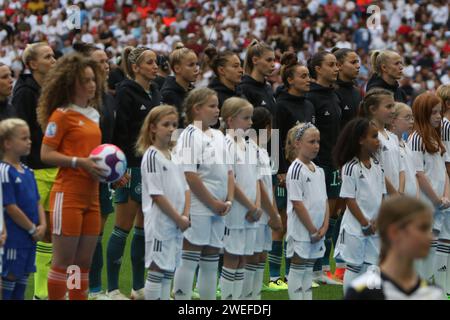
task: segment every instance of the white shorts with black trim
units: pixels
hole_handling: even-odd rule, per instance
[[[256,239],[255,243],[254,252],[257,253],[267,252],[272,250],[272,232],[270,227],[266,224],[262,224],[257,228],[256,235]]]
[[[441,218],[440,228],[440,232],[438,237],[439,239],[450,240],[450,210],[446,210],[441,212],[442,217]]]
[[[223,242],[225,251],[231,254],[243,256],[244,255],[253,255],[255,251],[254,251],[256,239],[257,228],[251,228],[233,229],[225,228],[224,237]]]
[[[191,226],[184,233],[185,239],[194,245],[201,246],[209,246],[221,249],[223,246],[223,238],[224,234],[225,226],[224,218],[220,216],[208,216],[190,215]]]
[[[146,238],[145,251],[145,265],[148,269],[153,262],[162,270],[172,272],[180,265],[181,261],[183,238],[181,234],[177,237],[172,238],[165,240],[159,240],[153,237],[148,240]]]
[[[287,239],[286,254],[286,258],[292,258],[294,255],[294,253],[299,257],[303,259],[315,259],[322,258],[324,255],[326,250],[324,241],[324,237],[319,241],[315,243],[311,243],[310,241],[297,241],[290,237]]]
[[[347,232],[342,228],[338,238],[335,250],[334,257],[344,260],[346,263],[356,265],[361,265],[365,263],[373,265],[377,265],[380,251],[379,235],[363,236],[354,235]]]

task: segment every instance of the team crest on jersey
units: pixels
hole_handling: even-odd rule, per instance
[[[138,184],[135,188],[135,193],[139,195],[142,193],[142,189],[141,184]]]
[[[310,178],[308,177],[307,176],[306,182],[311,182]]]
[[[361,173],[362,174],[358,177],[361,179],[364,179],[365,178],[363,174]]]
[[[50,138],[55,137],[57,130],[57,124],[54,122],[50,122],[49,124],[48,122],[47,128],[45,134],[45,136],[50,137]]]
[[[385,146],[384,145],[382,151],[389,151],[389,149]]]
[[[344,110],[349,110],[351,109],[347,106],[349,105],[345,105]]]
[[[167,171],[168,170],[164,165],[163,167],[163,171]]]
[[[324,116],[328,116],[331,114],[327,111],[325,111]]]
[[[19,178],[21,177],[17,177],[15,181],[16,184],[20,183],[23,181]]]

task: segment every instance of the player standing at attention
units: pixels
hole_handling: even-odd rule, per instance
[[[399,141],[400,153],[401,159],[399,160],[403,163],[405,171],[405,187],[403,193],[411,197],[418,197],[419,193],[419,189],[416,175],[416,171],[412,151],[410,147],[403,138],[404,133],[409,134],[412,130],[414,122],[414,119],[411,108],[407,105],[398,101],[394,105],[394,117],[389,131],[396,135]]]
[[[408,142],[413,152],[416,174],[420,190],[420,198],[434,208],[433,235],[430,252],[427,258],[422,265],[422,277],[428,281],[434,275],[435,283],[445,289],[447,280],[450,277],[448,268],[450,248],[450,219],[447,217],[450,213],[447,209],[450,208],[450,189],[449,178],[446,172],[445,162],[446,158],[446,150],[441,138],[442,108],[442,104],[439,98],[432,93],[426,92],[418,96],[414,101],[412,108],[413,114],[415,121],[413,129],[414,131],[410,136]]]
[[[254,268],[246,269],[246,258],[253,255],[256,238],[257,223],[263,212],[260,208],[260,200],[256,153],[258,147],[252,141],[243,139],[248,133],[252,123],[253,106],[248,101],[241,98],[233,97],[225,100],[220,113],[225,124],[227,149],[233,168],[235,182],[234,189],[234,202],[229,212],[225,217],[225,231],[223,240],[224,246],[224,263],[220,283],[223,300],[236,300],[252,295],[253,282],[249,280]],[[246,288],[242,288],[246,282]]]
[[[390,91],[393,95],[395,101],[400,102],[407,103],[407,98],[406,94],[399,86],[398,81],[403,77],[403,68],[404,66],[403,59],[397,52],[389,50],[376,50],[371,53],[370,59],[372,71],[372,75],[367,84],[366,92],[374,88],[381,88]]]
[[[381,207],[377,222],[379,230],[381,244],[380,261],[380,270],[371,270],[352,282],[351,286],[346,294],[345,299],[350,300],[442,300],[445,296],[440,288],[430,285],[415,272],[413,261],[426,257],[430,248],[432,220],[433,212],[429,206],[414,197],[393,197],[384,202]]]
[[[378,129],[378,138],[381,144],[379,152],[378,159],[382,165],[384,170],[386,181],[386,186],[389,194],[403,193],[405,188],[405,179],[404,164],[400,158],[399,142],[397,136],[385,128],[391,124],[395,114],[394,107],[395,102],[390,91],[384,89],[376,88],[367,93],[361,104],[360,115],[370,120]]]
[[[115,223],[107,248],[107,262],[108,296],[113,300],[124,300],[128,299],[119,291],[119,275],[127,237],[134,224],[133,237],[131,243],[132,284],[131,299],[138,300],[144,300],[145,270],[145,246],[144,221],[141,204],[141,157],[136,155],[134,148],[144,119],[153,107],[160,105],[161,96],[157,85],[153,83],[158,71],[155,52],[145,47],[128,47],[124,49],[122,58],[125,62],[124,67],[128,78],[122,81],[118,86],[116,92],[117,111],[112,142],[124,151],[126,156],[128,168],[127,173],[131,178],[126,186],[117,189],[115,195],[116,210]]]
[[[383,196],[386,192],[384,173],[381,165],[374,156],[377,152],[380,146],[377,127],[365,118],[356,118],[348,123],[339,137],[334,150],[336,159],[336,163],[341,170],[342,184],[340,195],[346,202],[346,210],[344,214],[334,256],[344,260],[346,264],[346,270],[344,276],[344,295],[354,279],[364,272],[366,267],[378,264],[379,248],[379,238],[377,234],[376,220]]]
[[[325,174],[330,217],[328,232],[325,238],[326,251],[323,259],[317,259],[314,269],[314,280],[324,284],[341,284],[341,282],[331,278],[329,256],[331,252],[332,242],[332,233],[341,209],[338,202],[341,182],[339,175],[339,171],[335,166],[332,159],[332,149],[336,142],[341,129],[340,125],[342,116],[341,103],[339,99],[334,86],[337,80],[339,70],[336,57],[332,53],[325,51],[314,54],[308,61],[308,67],[310,75],[313,80],[310,87],[310,91],[306,95],[306,99],[310,101],[313,105],[315,110],[315,125],[321,134],[319,154],[314,162],[323,169]]]
[[[40,200],[45,210],[47,222],[49,220],[50,203],[49,203],[51,190],[57,174],[58,168],[49,165],[42,162],[40,154],[43,135],[42,130],[37,120],[37,114],[38,100],[41,94],[41,88],[44,84],[45,78],[49,71],[56,62],[53,50],[47,43],[40,42],[27,45],[22,55],[22,59],[24,66],[31,72],[21,74],[15,85],[13,93],[12,102],[17,116],[26,121],[30,129],[32,142],[30,154],[25,159],[26,165],[33,169],[40,196]],[[52,260],[52,250],[50,223],[48,223],[45,237],[37,243],[36,260],[36,272],[34,276],[34,299],[38,299],[44,300],[48,298],[47,280]]]
[[[179,114],[180,115],[179,128],[183,128],[188,124],[185,124],[185,111],[182,106],[188,92],[193,89],[193,86],[199,74],[198,58],[194,51],[185,47],[181,43],[169,54],[169,61],[170,67],[175,75],[166,77],[165,81],[161,89],[162,101],[165,104],[172,105],[176,107]]]
[[[312,285],[313,267],[316,259],[322,258],[325,252],[324,237],[328,229],[329,213],[326,191],[325,176],[323,170],[315,165],[312,161],[317,156],[320,146],[320,134],[316,127],[310,123],[294,126],[294,143],[286,147],[286,153],[295,152],[296,158],[288,169],[286,182],[288,194],[288,206],[287,213],[288,217],[286,238],[287,244],[287,257],[291,258],[291,267],[288,280],[289,286],[288,291],[290,300],[312,300]],[[295,150],[289,150],[292,146]]]
[[[360,88],[357,87],[356,80],[359,74],[360,64],[360,58],[354,50],[346,48],[334,48],[332,51],[336,58],[339,69],[338,77],[336,83],[336,93],[340,101],[342,114],[341,118],[340,127],[343,128],[347,123],[358,115],[360,103],[362,99]],[[329,229],[328,233],[332,235],[332,241],[334,245],[338,237],[343,214],[345,209],[344,204],[342,199],[338,199],[336,205],[339,209],[336,211],[337,215],[333,229]],[[342,282],[345,270],[345,263],[341,260],[336,261],[336,266],[334,274],[328,273],[329,277],[334,277]]]
[[[271,137],[272,123],[272,117],[267,108],[262,107],[254,108],[252,120],[252,127],[255,131],[256,136],[251,136],[252,139],[257,139],[253,142],[258,144],[257,155],[257,161],[260,178],[259,183],[261,202],[261,208],[265,211],[257,223],[258,227],[255,244],[254,255],[248,258],[248,262],[246,266],[248,275],[244,280],[249,282],[244,284],[244,288],[248,288],[248,290],[252,290],[252,296],[247,298],[253,300],[260,300],[263,286],[264,270],[268,252],[272,249],[272,232],[279,232],[283,229],[281,218],[278,212],[273,192],[272,181],[273,172],[270,158],[266,149],[268,141]],[[253,287],[250,283],[253,282]]]
[[[210,67],[216,76],[212,80],[207,87],[217,92],[219,103],[219,109],[221,109],[225,100],[231,97],[238,97],[242,95],[238,88],[238,86],[242,80],[243,70],[239,56],[235,53],[231,51],[218,52],[216,48],[212,46],[210,46],[205,49],[205,54],[208,58]]]
[[[145,300],[169,300],[170,292],[174,271],[181,261],[182,233],[190,226],[189,213],[190,193],[182,169],[173,158],[171,137],[178,126],[178,114],[174,107],[166,105],[154,107],[146,118],[141,129],[136,146],[137,152],[143,155],[141,168],[142,176],[142,198],[144,218],[144,228],[146,236],[146,267],[148,271],[147,280],[145,286]]]
[[[111,186],[107,183],[100,183],[99,187],[101,222],[101,229],[89,274],[89,300],[109,300],[109,297],[103,293],[101,279],[102,281],[103,257],[103,251],[102,244],[104,227],[108,217],[114,210],[112,203],[112,195]],[[114,126],[116,109],[116,102],[113,96],[107,92],[106,82],[105,83],[104,90],[102,94],[102,104],[100,108],[100,127],[102,134],[102,144],[108,143],[112,143],[112,138]],[[87,57],[90,57],[99,64],[104,74],[105,82],[108,78],[109,74],[109,65],[108,58],[104,50],[98,48],[91,44],[83,43],[75,43],[73,46],[76,51]]]
[[[99,126],[100,115],[96,108],[100,107],[102,90],[104,82],[103,73],[97,63],[78,54],[70,54],[60,59],[48,75],[47,81],[44,86],[37,111],[39,122],[45,133],[41,149],[41,158],[44,163],[59,167],[59,171],[50,195],[50,220],[54,250],[51,268],[48,278],[49,300],[64,300],[68,289],[70,300],[87,300],[89,285],[89,270],[100,230],[100,220],[98,187],[98,180],[104,172],[95,164],[96,158],[89,157],[91,151],[101,143],[101,134]],[[69,266],[78,266],[80,274],[80,286],[68,287],[66,279]]]
[[[181,266],[176,270],[173,290],[175,295],[175,299],[186,300],[191,299],[193,280],[197,265],[199,265],[198,284],[200,298],[204,300],[211,300],[216,298],[216,286],[219,252],[223,245],[222,241],[225,228],[224,216],[228,213],[232,205],[234,190],[234,181],[232,169],[228,163],[225,137],[221,132],[210,127],[216,123],[219,116],[218,101],[216,93],[208,88],[199,88],[191,91],[185,99],[186,118],[190,124],[184,129],[177,141],[176,150],[177,156],[183,166],[186,179],[191,190],[191,208],[190,213],[191,227],[185,232]]]
[[[9,236],[4,244],[3,269],[1,274],[3,286],[3,300],[24,300],[25,292],[29,274],[36,271],[35,264],[36,242],[42,239],[46,231],[45,213],[43,207],[39,202],[39,196],[33,171],[20,162],[21,157],[28,155],[31,149],[30,131],[26,122],[21,119],[12,118],[0,122],[0,149],[2,156],[2,161],[0,165],[2,188],[3,206],[5,214],[5,227]]]

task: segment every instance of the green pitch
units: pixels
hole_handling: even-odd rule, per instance
[[[129,297],[131,290],[132,273],[131,268],[130,252],[131,236],[129,236],[126,247],[123,262],[120,273],[119,285],[122,292]],[[322,285],[319,287],[313,289],[313,299],[318,300],[331,300],[342,299],[342,286],[332,285]],[[103,253],[104,259],[106,259],[106,252],[107,242],[112,231],[114,223],[114,215],[110,215],[106,224],[103,239]],[[262,299],[269,300],[288,300],[288,295],[287,291],[281,291],[277,292],[262,292]],[[26,299],[32,299],[33,295],[33,286],[34,288],[33,276],[31,276],[26,293]],[[106,290],[106,262],[105,260],[102,276],[103,290]],[[266,268],[264,280],[267,284],[269,277],[268,268],[268,264],[266,264]],[[334,262],[332,259],[331,264],[332,270],[334,267]]]

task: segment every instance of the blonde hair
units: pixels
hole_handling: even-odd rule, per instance
[[[244,62],[244,70],[246,74],[250,74],[253,70],[254,66],[253,61],[253,57],[262,57],[264,53],[268,51],[273,52],[273,49],[267,44],[263,42],[261,42],[255,39],[250,44],[247,49],[247,51]]]
[[[225,128],[227,128],[227,121],[229,118],[233,118],[240,114],[244,110],[249,108],[253,109],[253,105],[251,103],[244,99],[237,97],[232,97],[225,100],[221,110],[221,117],[225,124]]]
[[[450,104],[446,104],[448,103],[446,101],[450,100],[450,84],[443,84],[439,86],[436,91],[436,95],[439,97],[442,102],[443,106],[442,111],[444,113],[448,110],[443,110],[449,108],[450,108]]]
[[[303,123],[299,123],[290,129],[287,134],[285,144],[285,159],[289,161],[290,162],[294,161],[296,157],[295,148],[295,139],[297,131],[305,124]]]
[[[394,51],[390,50],[375,50],[371,53],[370,58],[372,72],[380,76],[382,75],[382,71],[381,66],[385,64],[396,55],[398,55],[398,53]]]
[[[400,228],[404,228],[418,216],[425,214],[431,215],[431,209],[423,202],[413,197],[405,196],[393,196],[395,197],[390,197],[382,203],[377,220],[377,226],[379,231],[381,247],[380,252],[380,264],[384,261],[391,247],[390,240],[388,234],[388,228],[392,225],[397,224]]]
[[[401,111],[402,112],[404,110],[411,110],[410,106],[407,105],[407,104],[400,102],[395,102],[393,109],[394,109],[394,118],[397,118]]]
[[[203,88],[196,88],[189,92],[183,103],[183,109],[186,114],[186,124],[190,124],[194,121],[193,108],[198,105],[204,105],[210,97],[214,95],[217,96],[217,93],[213,90],[205,87]]]
[[[28,127],[28,125],[24,120],[17,118],[11,118],[0,121],[0,153],[3,157],[4,149],[4,142],[9,139],[14,135],[15,131],[18,127]]]
[[[146,47],[140,46],[135,48],[130,46],[128,46],[123,50],[122,57],[122,61],[124,61],[124,70],[127,76],[132,79],[135,79],[135,74],[132,68],[133,63],[134,64],[138,65],[141,63],[144,56],[144,52],[149,51],[153,52],[152,50]]]
[[[50,46],[45,42],[38,42],[36,43],[28,44],[24,50],[22,56],[22,61],[25,66],[31,70],[29,66],[30,61],[36,60],[38,57],[38,49],[45,46]]]
[[[185,47],[182,43],[177,43],[174,50],[170,53],[169,58],[169,64],[173,72],[175,67],[175,66],[181,64],[183,59],[189,54],[193,53],[196,57],[197,56],[193,50]]]
[[[154,135],[150,130],[151,125],[157,125],[158,123],[163,117],[174,114],[178,117],[178,113],[175,107],[168,105],[162,105],[152,108],[151,111],[147,115],[140,130],[140,131],[135,147],[137,156],[142,156],[150,146],[154,144],[155,139]],[[172,148],[175,142],[171,141],[168,147]]]
[[[287,134],[285,145],[285,159],[289,161],[290,162],[294,161],[296,157],[295,146],[295,142],[301,140],[307,130],[312,129],[319,131],[318,130],[316,126],[309,122],[305,123],[300,123],[296,125],[289,130]]]

